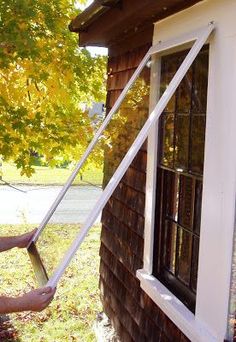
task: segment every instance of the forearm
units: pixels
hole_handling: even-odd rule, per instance
[[[53,289],[49,287],[45,287],[45,288],[36,289],[29,292],[18,297],[12,297],[0,296],[0,315],[2,314],[6,314],[15,312],[30,311],[41,311],[47,307],[50,303],[52,300],[56,290],[55,288]]]
[[[14,237],[0,237],[0,252],[1,252],[11,249],[11,248],[18,247],[19,243],[19,238],[16,236],[12,236]]]
[[[2,296],[0,296],[0,314],[5,314],[22,311],[24,310],[22,307],[21,301],[21,297],[17,298]]]

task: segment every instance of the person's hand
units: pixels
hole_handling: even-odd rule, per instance
[[[17,241],[16,245],[17,245],[18,248],[26,248],[28,245],[30,241],[36,232],[37,230],[37,229],[36,227],[33,231],[26,233],[22,235],[20,235],[16,237]]]
[[[50,287],[46,287],[34,290],[33,290],[15,299],[18,301],[18,307],[17,311],[35,311],[39,312],[45,309],[50,303],[53,299],[56,289],[57,288],[53,289]]]

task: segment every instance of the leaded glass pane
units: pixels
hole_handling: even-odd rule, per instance
[[[174,115],[172,114],[162,114],[160,121],[160,127],[161,143],[159,148],[160,152],[160,163],[165,166],[167,166],[171,168],[173,168],[174,148]]]
[[[176,114],[175,127],[175,163],[174,161],[175,169],[182,171],[187,171],[188,169],[189,145],[189,134],[190,120],[189,115],[182,115],[178,114],[177,116]]]
[[[177,90],[177,105],[176,112],[179,113],[183,114],[184,113],[189,113],[191,109],[191,103],[192,83],[192,76],[193,72],[191,67],[190,69],[180,84]]]
[[[190,233],[179,227],[178,232],[178,278],[187,285],[189,285],[190,281],[191,269],[192,247],[192,237]]]
[[[205,115],[192,115],[191,129],[191,140],[190,159],[190,163],[189,167],[191,172],[194,173],[202,175],[203,173],[204,154],[205,130]]]
[[[165,230],[165,266],[171,273],[175,274],[176,262],[176,252],[177,234],[177,228],[176,224],[175,224],[170,221],[166,221]]]
[[[179,224],[191,230],[192,229],[193,219],[193,207],[194,201],[193,203],[194,197],[194,181],[192,178],[181,175],[180,178],[180,188],[179,209],[179,221],[178,219]]]

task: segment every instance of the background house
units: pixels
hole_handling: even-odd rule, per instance
[[[236,4],[233,0],[184,1],[180,0],[145,0],[141,1],[124,0],[96,1],[69,24],[71,31],[78,32],[81,46],[92,45],[109,47],[107,97],[106,109],[110,110],[129,79],[152,44],[171,40],[208,25],[213,20],[217,27],[198,56],[165,110],[158,126],[154,127],[152,133],[137,155],[103,211],[102,219],[100,285],[103,307],[123,341],[214,341],[233,340],[233,320],[235,303],[232,264],[236,180],[235,175],[236,159],[234,148],[236,142],[235,129],[236,120],[235,116],[236,100],[234,93],[236,82],[235,58],[236,52],[236,26],[234,16]],[[191,45],[180,43],[161,56],[154,57],[151,71],[144,76],[146,87],[150,87],[150,102],[145,102],[145,110],[152,109],[184,58]],[[106,173],[113,173],[107,162]],[[142,109],[137,106],[137,117]],[[229,324],[229,307],[232,319]]]

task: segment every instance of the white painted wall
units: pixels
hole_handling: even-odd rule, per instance
[[[206,25],[209,21],[215,21],[216,29],[210,40],[209,74],[208,97],[206,132],[203,201],[199,269],[195,320],[200,322],[214,337],[215,341],[222,342],[225,337],[227,326],[228,304],[230,280],[235,206],[236,184],[236,155],[235,151],[236,143],[236,0],[207,0],[159,22],[155,26],[153,42],[155,44],[159,41],[165,41]],[[145,242],[145,271],[150,272],[152,259],[152,250],[149,237],[152,236],[153,222],[145,233],[147,243]],[[153,146],[149,145],[149,154],[150,164],[153,159]],[[146,208],[150,207],[147,202]],[[150,181],[148,185],[150,190]]]

